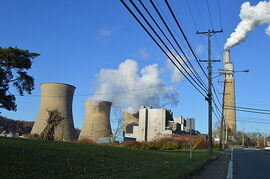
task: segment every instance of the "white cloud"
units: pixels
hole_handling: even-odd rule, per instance
[[[183,68],[181,68],[183,67],[181,66],[186,67],[184,61],[186,62],[187,59],[183,57],[182,58],[174,52],[171,50],[173,52],[173,55],[171,54],[172,53],[168,53],[169,56],[177,66],[177,67],[172,63],[170,59],[167,59],[167,63],[168,67],[171,72],[171,81],[174,82],[180,82],[184,77],[184,76],[179,70],[179,69],[185,74],[187,74]],[[185,68],[188,73],[192,73],[191,72],[190,70]],[[177,60],[179,61],[179,63],[175,60],[175,56]]]
[[[98,33],[99,37],[106,38],[107,38],[111,37],[112,33],[112,30],[111,29],[107,29],[101,28],[103,29],[100,29]]]
[[[102,69],[96,76],[96,86],[95,95],[92,96],[91,99],[98,100],[104,100],[113,102],[114,105],[118,106],[127,111],[131,113],[137,112],[140,106],[148,106],[159,107],[163,106],[167,104],[173,105],[177,105],[179,101],[178,102],[179,93],[175,91],[173,87],[165,85],[161,77],[161,71],[157,64],[148,65],[144,67],[140,70],[136,61],[129,59],[127,59],[119,65],[117,69]]]
[[[138,53],[140,58],[144,60],[148,59],[150,56],[150,55],[146,50],[145,48],[141,48],[141,50],[140,48]]]
[[[266,28],[265,33],[270,36],[270,25]]]
[[[199,45],[197,45],[195,49],[195,51],[197,54],[201,54],[205,52],[205,46],[201,44]]]

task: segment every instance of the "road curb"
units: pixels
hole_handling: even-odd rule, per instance
[[[228,166],[227,171],[226,179],[233,179],[233,148],[231,148],[230,158]]]

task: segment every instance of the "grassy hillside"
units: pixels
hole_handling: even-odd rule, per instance
[[[193,161],[189,161],[189,153],[185,151],[164,151],[138,150],[91,144],[66,143],[58,142],[42,141],[26,139],[4,138],[0,138],[0,151],[1,155],[0,160],[0,178],[20,177],[27,178],[65,178],[63,177],[72,178],[78,177],[91,178],[174,178],[178,178],[190,172],[212,157],[205,152],[193,152]]]

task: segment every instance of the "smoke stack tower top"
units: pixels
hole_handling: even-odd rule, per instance
[[[225,49],[224,52],[223,56],[224,60],[224,63],[226,63],[230,62],[230,50],[229,49]]]
[[[225,78],[228,79],[233,79],[234,77],[234,66],[230,59],[230,50],[228,49],[229,50],[224,50],[223,54],[224,62],[224,70]]]

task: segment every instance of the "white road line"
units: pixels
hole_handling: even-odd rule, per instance
[[[233,179],[233,148],[231,148],[230,158],[228,166],[227,174],[226,179]]]

